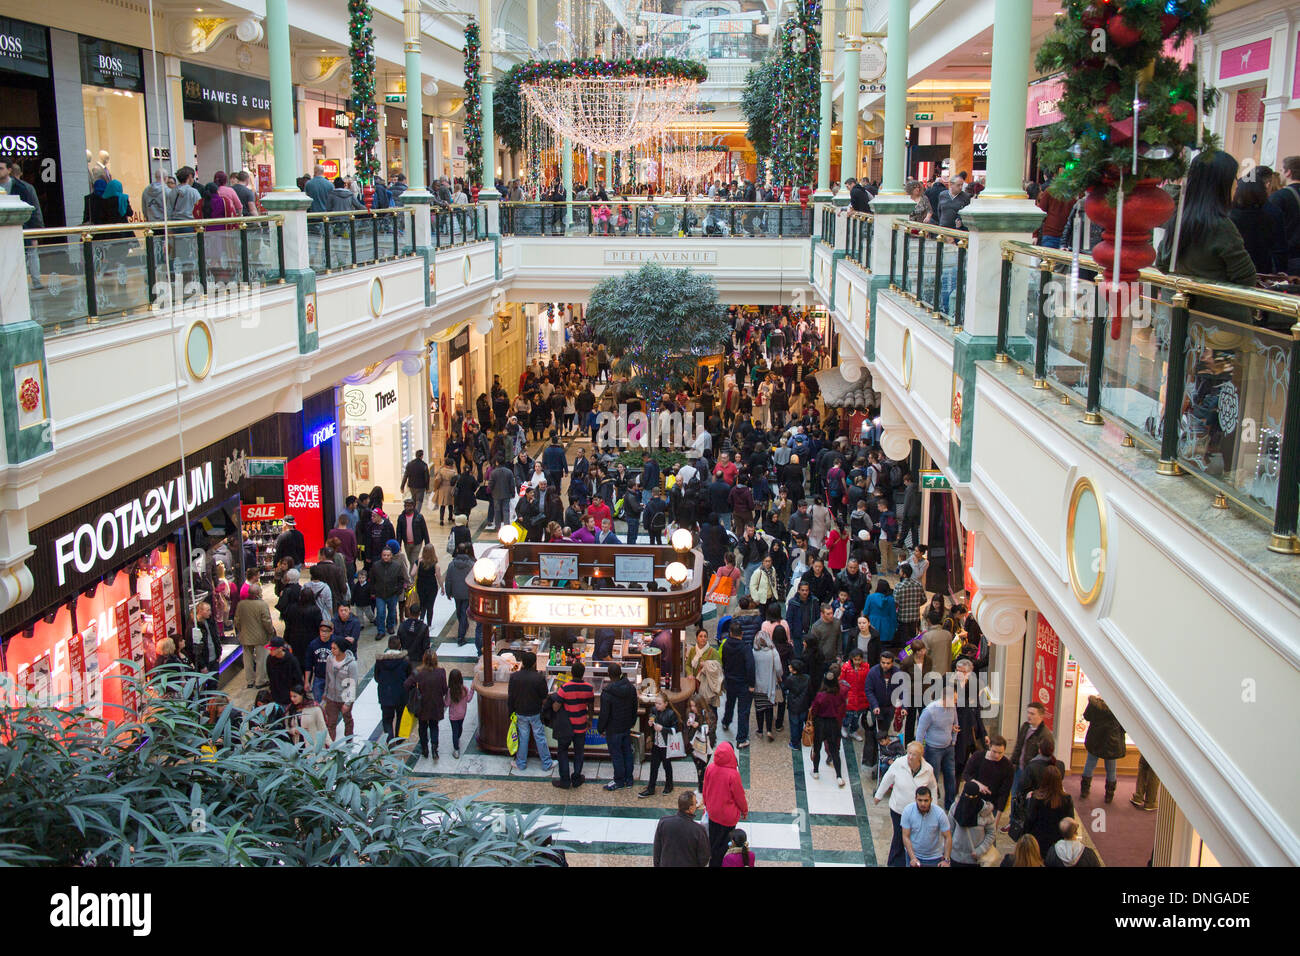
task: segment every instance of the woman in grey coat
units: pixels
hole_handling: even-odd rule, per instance
[[[456,552],[449,565],[443,581],[444,593],[454,602],[457,616],[457,643],[460,647],[465,643],[468,624],[469,586],[468,578],[473,566],[472,545],[468,544],[457,545]]]

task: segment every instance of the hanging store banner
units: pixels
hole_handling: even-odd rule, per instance
[[[324,545],[324,516],[321,480],[320,447],[316,447],[289,461],[285,473],[285,513],[294,517],[296,528],[303,534],[305,542],[305,556],[309,562],[314,563],[319,551]]]
[[[1051,626],[1043,615],[1039,613],[1036,633],[1031,700],[1042,704],[1045,709],[1045,721],[1049,729],[1053,729],[1055,707],[1057,692],[1056,682],[1060,657],[1060,640]]]

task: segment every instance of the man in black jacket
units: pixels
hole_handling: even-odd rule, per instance
[[[557,430],[552,430],[550,434],[550,444],[542,453],[542,464],[548,486],[559,491],[562,478],[569,471],[564,449],[560,442]]]
[[[1026,708],[1026,720],[1019,729],[1011,758],[1015,775],[1012,786],[1012,793],[1019,793],[1019,784],[1029,762],[1039,751],[1039,746],[1042,740],[1047,739],[1054,741],[1054,735],[1045,722],[1045,707],[1036,701],[1031,701]]]
[[[430,474],[427,464],[423,459],[424,454],[423,450],[417,450],[414,459],[407,464],[399,490],[404,492],[409,484],[416,513],[422,511],[422,505],[430,484]]]
[[[303,689],[305,686],[303,669],[296,655],[289,653],[286,641],[281,637],[275,637],[268,643],[266,665],[270,694],[275,702],[286,708],[290,705],[289,691],[293,689]]]
[[[507,703],[509,712],[516,714],[519,746],[509,770],[510,775],[526,770],[530,734],[534,738],[544,773],[549,773],[553,765],[540,715],[548,694],[546,676],[536,669],[537,657],[532,651],[524,651],[521,656],[521,669],[510,677],[507,690]]]
[[[854,178],[848,178],[845,183],[849,190],[850,208],[855,212],[870,212],[870,195],[864,187]]]
[[[678,812],[659,821],[655,833],[653,845],[653,867],[708,867],[711,853],[707,829],[694,819],[698,804],[695,793],[688,790],[678,795]]]
[[[729,729],[733,715],[739,711],[736,739],[736,747],[742,749],[749,747],[749,712],[755,688],[755,664],[752,646],[744,641],[742,625],[733,618],[730,627],[730,635],[722,646],[722,666],[726,696],[726,705],[721,726],[725,729]]]
[[[422,609],[412,602],[406,608],[406,618],[397,629],[397,635],[413,668],[418,667],[430,645],[430,630],[421,615]]]
[[[277,566],[283,558],[288,557],[292,559],[295,567],[305,562],[305,539],[301,531],[296,530],[294,515],[286,515],[283,520],[285,529],[277,538],[275,544],[274,561]]]
[[[399,515],[394,529],[398,539],[405,551],[408,560],[413,567],[419,561],[423,546],[431,543],[425,519],[419,512],[417,500],[407,497],[403,503],[403,512]]]
[[[613,767],[614,780],[605,786],[605,790],[612,791],[632,786],[635,772],[630,732],[635,723],[637,714],[637,697],[635,689],[622,673],[619,663],[609,663],[608,668],[608,679],[601,694],[598,730],[606,739]]]

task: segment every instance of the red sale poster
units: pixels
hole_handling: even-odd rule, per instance
[[[1046,708],[1045,720],[1049,728],[1053,728],[1056,697],[1056,677],[1058,670],[1060,654],[1060,640],[1044,616],[1040,612],[1036,633],[1031,700],[1036,701]]]
[[[321,481],[320,450],[318,446],[287,462],[285,473],[285,512],[295,518],[295,526],[304,536],[306,561],[314,563],[319,551],[324,545],[324,514]]]
[[[174,570],[168,569],[162,572],[162,584],[164,599],[164,607],[166,618],[166,634],[171,635],[179,635],[181,631],[179,609],[175,583]]]
[[[130,657],[139,665],[145,661],[144,647],[144,625],[141,607],[141,601],[139,595],[132,595],[127,602],[130,624]]]

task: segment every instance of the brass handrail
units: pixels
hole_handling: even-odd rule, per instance
[[[1300,296],[1200,280],[1177,274],[1168,274],[1152,268],[1143,268],[1139,274],[1139,280],[1177,293],[1181,292],[1190,295],[1201,295],[1248,307],[1285,315],[1295,320],[1300,326]],[[1072,265],[1075,257],[1070,252],[1040,247],[1017,240],[1002,240],[1001,247],[1004,253],[1020,254],[1061,265]],[[1078,261],[1082,267],[1105,274],[1106,270],[1089,256],[1080,255]],[[1256,331],[1255,326],[1236,323]],[[1216,316],[1216,321],[1234,321]]]
[[[565,205],[578,206],[599,206],[641,204],[666,205],[716,205],[722,207],[806,209],[810,211],[815,209],[811,202],[806,208],[796,201],[786,202],[740,202],[709,197],[690,198],[671,196],[650,198],[642,196],[611,198],[607,200],[589,200],[545,199],[501,202],[502,207],[555,206]]]
[[[207,227],[212,225],[262,223],[283,223],[283,217],[279,215],[262,215],[257,216],[205,219],[153,221],[113,224],[86,225],[71,227],[53,227],[34,229],[27,229],[23,231],[24,238],[43,238],[57,236],[80,236],[87,234],[130,231],[143,233],[150,232],[158,232],[171,229],[192,231],[196,227]]]
[[[906,230],[922,232],[932,236],[957,241],[968,241],[970,234],[966,231],[903,219],[895,219],[892,228],[896,230]]]
[[[356,209],[314,212],[308,212],[306,217],[310,220],[316,220],[328,218],[367,217],[404,214],[411,211],[404,207],[387,207],[375,210],[369,209]]]
[[[851,211],[848,214],[848,218],[863,221],[874,222],[875,215],[869,212]]]

